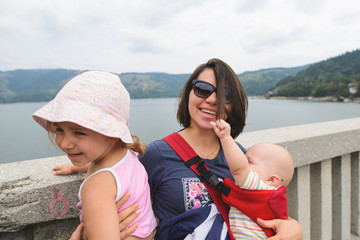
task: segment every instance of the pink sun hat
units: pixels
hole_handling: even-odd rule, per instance
[[[32,115],[35,121],[49,131],[47,122],[71,122],[109,137],[119,138],[125,143],[133,143],[131,135],[128,126],[130,107],[130,95],[121,82],[120,78],[116,75],[111,73],[98,71],[89,71],[81,74],[70,80],[58,93],[55,98],[37,111]]]

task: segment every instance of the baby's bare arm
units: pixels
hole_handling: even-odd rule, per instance
[[[230,125],[222,119],[216,122],[211,122],[212,127],[219,138],[225,155],[226,160],[229,166],[229,168],[234,178],[235,182],[239,187],[243,185],[250,170],[250,166],[246,157],[242,151],[238,146],[234,140],[230,135],[231,129]]]

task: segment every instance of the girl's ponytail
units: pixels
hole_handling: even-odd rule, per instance
[[[133,139],[133,143],[131,144],[126,144],[127,148],[135,152],[136,152],[141,155],[145,155],[144,154],[146,151],[146,145],[141,143],[138,136],[134,135],[131,135],[132,139]]]

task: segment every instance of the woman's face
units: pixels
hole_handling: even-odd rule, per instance
[[[197,97],[194,93],[193,88],[189,95],[189,103],[188,107],[191,120],[190,121],[190,127],[198,127],[202,129],[213,129],[209,122],[217,120],[216,119],[217,103],[217,99],[216,92],[213,92],[208,98],[203,98]],[[199,80],[207,82],[216,87],[216,80],[215,75],[213,69],[207,68],[201,72],[196,80]],[[224,113],[220,118],[225,120],[228,116]],[[230,104],[226,104],[226,108],[229,113],[230,110]]]

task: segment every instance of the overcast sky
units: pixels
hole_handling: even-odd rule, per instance
[[[0,71],[19,69],[50,68],[64,68],[86,70],[103,70],[117,73],[132,72],[149,72],[190,73],[200,64],[213,57],[219,58],[227,62],[238,73],[266,68],[281,67],[295,67],[328,59],[360,48],[360,0],[191,0],[30,0],[0,0]]]

